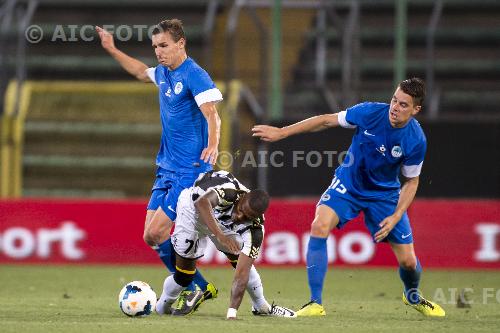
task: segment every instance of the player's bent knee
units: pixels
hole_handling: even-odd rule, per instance
[[[154,240],[146,230],[145,230],[143,235],[143,239],[146,244],[150,246],[154,246],[158,244],[154,242]]]
[[[402,259],[399,263],[400,267],[401,267],[406,270],[415,270],[415,269],[417,265],[416,258],[412,257]]]
[[[192,271],[188,271],[180,270],[176,265],[176,270],[174,274],[174,279],[176,283],[183,287],[186,287],[193,281],[196,270]]]
[[[149,226],[145,228],[143,238],[146,243],[151,246],[158,245],[162,243],[169,238],[170,228],[167,228],[159,226],[160,227],[153,225],[155,224],[150,224]]]
[[[161,238],[159,234],[154,232],[150,228],[146,228],[144,231],[143,238],[146,244],[147,244],[150,246],[154,246],[160,244],[161,244]]]
[[[321,220],[316,218],[312,223],[311,226],[311,235],[317,237],[327,237],[329,234],[331,230],[330,223],[327,221]]]

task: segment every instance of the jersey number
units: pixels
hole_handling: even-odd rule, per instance
[[[341,194],[345,194],[347,190],[346,189],[344,185],[340,183],[340,180],[336,177],[334,177],[334,178],[331,185],[330,186],[331,189],[334,189]]]
[[[186,254],[190,252],[194,245],[194,250],[195,254],[198,248],[199,243],[199,239],[196,240],[196,241],[188,239],[186,239],[185,242],[190,244],[189,245],[188,247],[184,252],[184,254]]]

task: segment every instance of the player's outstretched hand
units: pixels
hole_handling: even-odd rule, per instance
[[[264,141],[271,142],[277,141],[282,139],[286,137],[286,136],[283,129],[281,128],[265,125],[257,125],[252,128],[252,132],[253,132],[252,136],[257,137]]]
[[[399,217],[395,215],[392,215],[387,217],[378,225],[382,228],[374,235],[376,242],[380,242],[388,236],[390,232],[398,222],[401,218],[399,215]]]
[[[218,154],[218,150],[217,146],[209,146],[203,149],[200,159],[207,163],[207,162],[213,165],[216,163]]]
[[[100,38],[102,47],[107,50],[115,48],[115,46],[112,34],[107,31],[101,27],[97,26],[96,25],[96,30]]]

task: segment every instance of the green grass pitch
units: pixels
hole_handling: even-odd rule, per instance
[[[228,304],[232,273],[230,269],[202,268],[204,275],[216,284],[220,291],[218,299],[205,302],[196,313],[188,317],[176,318],[154,314],[145,318],[129,318],[122,314],[118,307],[117,296],[124,283],[134,280],[142,280],[150,283],[156,292],[160,293],[165,272],[161,266],[40,266],[2,265],[0,269],[0,332],[201,332],[248,333],[261,332],[439,332],[498,332],[500,325],[500,272],[488,271],[442,271],[428,270],[424,272],[422,286],[423,293],[430,298],[438,297],[448,316],[443,319],[427,319],[401,302],[402,287],[395,269],[352,269],[330,268],[325,282],[324,303],[327,313],[327,317],[290,319],[251,316],[248,294],[244,299],[236,321],[225,321],[225,315]],[[309,292],[304,268],[281,269],[260,268],[267,300],[295,309],[308,301]],[[468,293],[468,301],[472,303],[470,308],[458,308],[455,303],[454,292],[464,288],[471,288]]]

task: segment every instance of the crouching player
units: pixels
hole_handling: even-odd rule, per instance
[[[176,255],[176,272],[165,279],[162,295],[157,303],[156,311],[160,314],[186,315],[195,311],[204,300],[204,293],[200,290],[194,291],[183,298],[177,308],[173,310],[172,305],[183,291],[191,282],[196,272],[196,260],[203,256],[209,238],[219,250],[226,254],[235,269],[227,318],[235,319],[246,288],[251,298],[253,314],[286,317],[296,317],[295,311],[276,305],[270,305],[264,297],[261,279],[253,264],[260,251],[264,235],[264,213],[269,203],[269,196],[265,191],[257,190],[250,191],[231,174],[225,171],[211,171],[200,175],[193,187],[183,190],[178,201],[176,227],[171,239]]]

